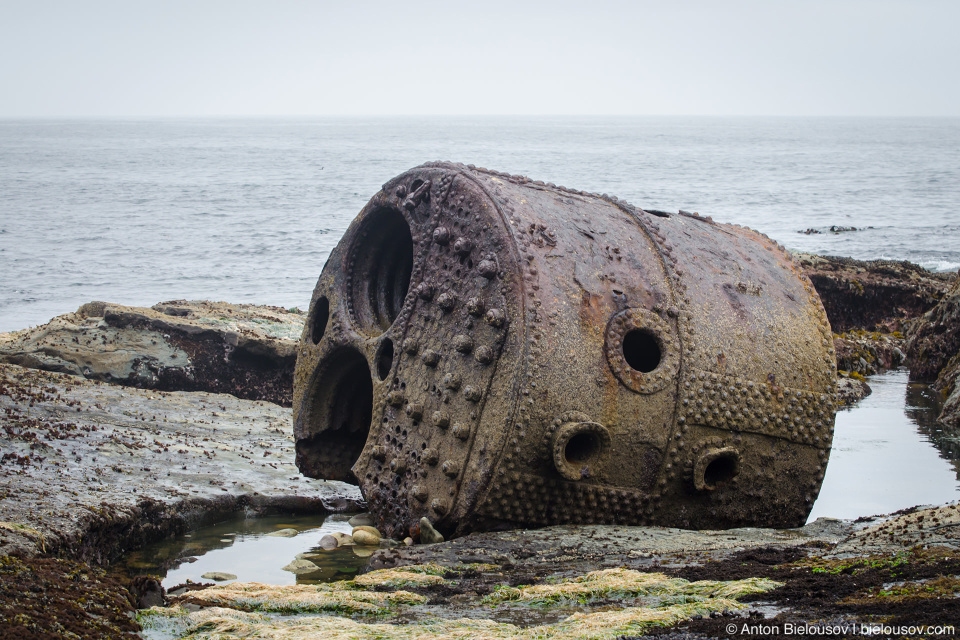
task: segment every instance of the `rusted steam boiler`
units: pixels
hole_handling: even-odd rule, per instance
[[[297,360],[294,407],[297,465],[306,476],[358,482],[380,529],[393,536],[415,534],[422,515],[447,535],[492,528],[570,523],[652,524],[696,528],[802,525],[818,493],[830,451],[835,414],[832,334],[817,294],[790,256],[767,237],[745,228],[719,224],[695,214],[645,211],[622,201],[469,166],[431,162],[389,180],[360,213],[329,258],[315,289]]]

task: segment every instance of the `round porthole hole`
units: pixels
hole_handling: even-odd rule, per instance
[[[662,359],[662,355],[659,343],[656,337],[648,331],[641,329],[632,329],[623,337],[622,348],[624,359],[631,368],[642,373],[650,373],[658,367]]]

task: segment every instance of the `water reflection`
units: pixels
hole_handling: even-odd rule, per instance
[[[117,568],[132,575],[149,574],[163,576],[162,584],[167,589],[186,582],[211,582],[201,577],[206,572],[224,572],[236,575],[239,582],[260,582],[278,585],[307,584],[352,578],[367,562],[373,548],[348,547],[327,551],[318,547],[322,535],[337,532],[351,533],[352,528],[347,522],[351,514],[330,514],[326,515],[282,515],[247,518],[242,516],[204,527],[186,534],[152,544],[129,554],[118,563]],[[318,570],[298,574],[282,569],[298,557],[314,562]],[[270,535],[286,529],[298,531],[293,537]]]
[[[838,413],[832,452],[820,496],[811,512],[810,521],[820,517],[850,518],[887,513],[916,505],[944,503],[960,499],[960,440],[957,433],[945,433],[936,422],[941,404],[936,393],[925,384],[908,383],[908,374],[904,368],[868,378],[873,393],[856,406]]]

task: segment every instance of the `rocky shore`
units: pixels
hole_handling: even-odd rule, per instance
[[[138,628],[129,617],[143,588],[109,572],[108,565],[130,549],[241,511],[359,511],[364,505],[355,486],[303,478],[295,467],[289,408],[295,352],[305,316],[297,310],[222,303],[171,301],[146,309],[95,301],[39,327],[0,336],[0,637],[131,637]],[[430,567],[435,580],[374,578],[366,585],[340,585],[342,592],[410,593],[371,616],[348,609],[321,609],[349,614],[340,631],[325,629],[329,637],[368,637],[362,634],[455,634],[479,625],[478,637],[523,637],[534,626],[546,637],[611,637],[662,633],[704,637],[736,637],[725,626],[768,618],[764,623],[813,620],[950,623],[960,620],[950,580],[960,572],[957,538],[960,521],[953,506],[858,522],[822,521],[794,531],[750,530],[699,532],[637,527],[553,527],[542,530],[477,534],[444,543],[377,550],[370,568],[387,571],[407,566]],[[960,282],[955,275],[933,275],[911,264],[802,255],[797,257],[821,295],[834,331],[841,390],[848,403],[869,392],[862,378],[893,367],[910,366],[913,377],[933,381],[946,402],[939,421],[946,428],[960,427]],[[493,602],[500,585],[578,584],[611,578],[612,574],[584,577],[610,569],[661,573],[678,589],[675,602],[654,601],[638,587],[597,591],[531,608],[522,594]],[[223,610],[178,611],[183,631],[205,638],[230,627],[279,636],[286,624],[263,606],[257,614],[229,613],[251,607],[236,603]],[[780,585],[735,597],[727,609],[680,581],[763,579]],[[409,629],[355,629],[348,618],[379,623],[413,622]],[[428,620],[468,619],[459,626],[429,627]],[[657,616],[684,598],[698,606]],[[597,614],[628,610],[634,612],[619,622]],[[617,580],[640,580],[632,574],[617,574]],[[641,623],[644,615],[668,624]]]

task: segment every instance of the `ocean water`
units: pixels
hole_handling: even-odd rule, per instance
[[[657,117],[629,118],[485,118],[46,120],[0,120],[0,332],[39,324],[93,299],[141,306],[180,297],[305,307],[328,254],[359,210],[387,179],[424,161],[447,160],[470,163],[576,188],[615,195],[644,208],[697,211],[714,219],[754,227],[792,249],[860,258],[907,259],[936,271],[960,268],[960,119],[727,118]],[[837,234],[826,231],[834,225],[859,229]]]

